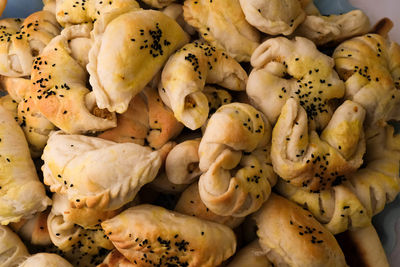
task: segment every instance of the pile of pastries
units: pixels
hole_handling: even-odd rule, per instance
[[[322,15],[310,0],[184,0],[44,0],[44,9],[22,19],[0,19],[0,86],[7,94],[0,98],[0,266],[12,267],[17,266],[172,266],[183,267],[206,266],[358,266],[346,252],[346,244],[359,251],[368,266],[389,266],[371,219],[399,194],[400,135],[395,132],[392,122],[400,120],[400,46],[387,37],[392,23],[386,19],[373,27],[364,13],[358,9],[339,15]]]

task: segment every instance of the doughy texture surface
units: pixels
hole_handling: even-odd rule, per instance
[[[36,267],[40,266],[55,267],[74,267],[70,263],[60,256],[56,254],[44,253],[39,253],[34,255],[27,258],[19,267]]]
[[[29,252],[27,250],[25,246],[18,236],[18,235],[14,233],[11,229],[6,226],[0,225],[0,266],[9,267],[17,267],[25,258],[29,256]]]

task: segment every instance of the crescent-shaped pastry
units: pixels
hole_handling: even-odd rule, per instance
[[[29,76],[31,72],[31,69],[34,57],[41,53],[45,46],[56,36],[60,34],[60,27],[57,22],[55,16],[51,13],[47,11],[39,11],[32,14],[23,21],[16,19],[7,19],[0,21],[0,23],[2,30],[2,34],[0,37],[0,75],[15,77]]]
[[[306,17],[306,14],[303,8],[301,1],[297,0],[240,0],[241,6],[248,22],[262,32],[272,35],[280,35],[278,34],[288,35],[292,34],[299,24],[303,22]]]
[[[254,215],[258,228],[257,234],[259,238],[259,244],[271,262],[276,266],[294,266],[298,267],[302,266],[317,267],[332,267],[347,266],[344,255],[334,236],[315,219],[310,213],[294,203],[284,198],[272,193],[269,199],[258,212]]]
[[[106,234],[121,254],[125,256],[128,260],[136,265],[143,266],[152,266],[157,263],[161,266],[209,266],[217,266],[234,254],[236,247],[236,239],[232,230],[226,226],[170,211],[158,206],[146,205],[140,205],[135,207],[128,209],[113,218],[102,223],[102,226]]]
[[[173,110],[175,117],[187,127],[193,130],[200,128],[208,118],[209,112],[209,108],[207,96],[203,92],[206,83],[217,84],[225,88],[236,91],[244,90],[247,80],[247,75],[239,63],[229,56],[225,52],[205,43],[196,41],[185,46],[169,58],[162,72],[161,82],[159,86],[160,94],[164,102]]]
[[[17,234],[16,234],[10,229],[6,226],[0,225],[0,266],[9,267],[17,267],[25,258],[29,256],[29,253],[26,248],[24,244],[20,239]]]
[[[225,50],[228,55],[239,61],[249,61],[253,52],[259,44],[260,36],[259,32],[249,24],[246,20],[240,5],[239,0],[221,0],[217,1],[201,0],[186,0],[183,7],[184,13],[184,18],[187,23],[197,29],[201,37],[214,46],[221,50]]]
[[[226,266],[229,267],[241,267],[245,266],[258,267],[271,267],[273,266],[266,256],[265,253],[260,246],[258,240],[254,241],[237,252],[233,258],[233,260]]]
[[[349,38],[367,33],[371,27],[368,17],[365,13],[360,10],[353,10],[347,13],[339,15],[328,15],[330,16],[315,15],[307,16],[305,19],[295,31],[295,35],[303,36],[312,41],[317,45],[323,45],[330,42],[339,43]]]
[[[388,41],[379,35],[375,34],[367,34],[344,42],[336,48],[333,56],[339,76],[345,81],[346,91],[346,98],[358,103],[366,109],[367,113],[367,127],[373,129],[376,123],[383,122],[393,119],[400,120],[400,112],[398,106],[400,102],[400,47],[397,43]]]
[[[188,36],[176,21],[159,11],[151,10],[139,10],[127,12],[121,15],[111,14],[102,17],[95,25],[92,35],[94,43],[89,55],[89,62],[87,66],[90,76],[90,80],[96,99],[97,105],[101,108],[106,108],[112,112],[122,113],[127,110],[130,100],[144,88],[161,68],[171,54],[188,42]]]
[[[18,267],[36,267],[40,266],[55,267],[74,267],[69,262],[60,256],[56,254],[46,253],[38,253],[26,258],[26,260],[25,261],[21,263]]]
[[[221,107],[217,111],[209,120],[199,147],[200,169],[203,173],[199,180],[199,190],[202,201],[212,211],[218,215],[225,216],[243,217],[259,209],[263,203],[267,200],[271,190],[271,186],[275,184],[276,177],[270,164],[268,143],[271,135],[271,128],[268,122],[263,120],[261,113],[251,106],[243,103],[232,103]]]
[[[84,66],[80,65],[78,60],[74,56],[70,40],[77,38],[88,38],[90,31],[90,24],[72,26],[64,29],[61,34],[52,40],[49,45],[45,48],[40,56],[35,59],[32,71],[31,80],[32,81],[31,94],[35,102],[37,109],[51,122],[59,128],[68,133],[80,133],[104,130],[116,126],[116,116],[106,110],[102,110],[95,106],[93,93],[86,88],[87,78],[87,73]]]
[[[117,143],[94,137],[79,135],[66,135],[56,131],[50,137],[42,155],[44,161],[43,170],[45,184],[49,185],[51,191],[67,195],[72,207],[101,209],[105,211],[118,209],[127,203],[133,200],[140,188],[154,179],[161,165],[161,158],[159,152],[133,143]]]
[[[357,170],[362,164],[365,151],[365,141],[363,128],[363,124],[365,116],[365,111],[360,105],[349,100],[344,102],[335,112],[330,121],[320,135],[314,130],[309,129],[307,113],[295,99],[289,99],[282,109],[282,112],[273,130],[271,155],[274,171],[281,177],[289,183],[295,186],[304,187],[312,191],[324,190],[332,185],[338,184],[346,175]]]
[[[274,125],[281,112],[283,106],[289,98],[294,97],[306,111],[311,124],[318,128],[323,128],[329,121],[332,114],[332,109],[330,104],[330,100],[343,97],[345,88],[334,69],[334,63],[333,59],[318,51],[314,43],[302,37],[296,37],[293,41],[283,37],[277,37],[266,41],[259,46],[252,56],[251,64],[254,68],[249,76],[246,91],[253,104],[264,113],[270,122]]]
[[[47,206],[51,204],[51,200],[46,196],[43,184],[39,181],[34,164],[30,156],[28,145],[23,132],[11,114],[2,107],[0,107],[0,164],[1,173],[0,186],[0,223],[5,225],[11,222],[17,222],[22,218],[27,218],[38,212],[45,210]]]

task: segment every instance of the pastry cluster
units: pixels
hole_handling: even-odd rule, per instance
[[[367,17],[360,9],[339,15],[323,16],[311,0],[110,0],[44,0],[44,9],[24,19],[0,19],[0,88],[8,94],[0,98],[0,266],[76,266],[80,267],[155,266],[195,267],[206,266],[290,266],[294,267],[355,266],[344,245],[350,242],[370,266],[389,266],[371,219],[396,197],[400,190],[400,134],[395,131],[393,121],[400,121],[400,46],[388,38],[391,23],[387,19],[372,28]]]

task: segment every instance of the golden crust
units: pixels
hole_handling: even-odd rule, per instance
[[[110,252],[101,264],[96,267],[133,267],[138,265],[132,263],[121,254],[118,250],[115,249]]]

